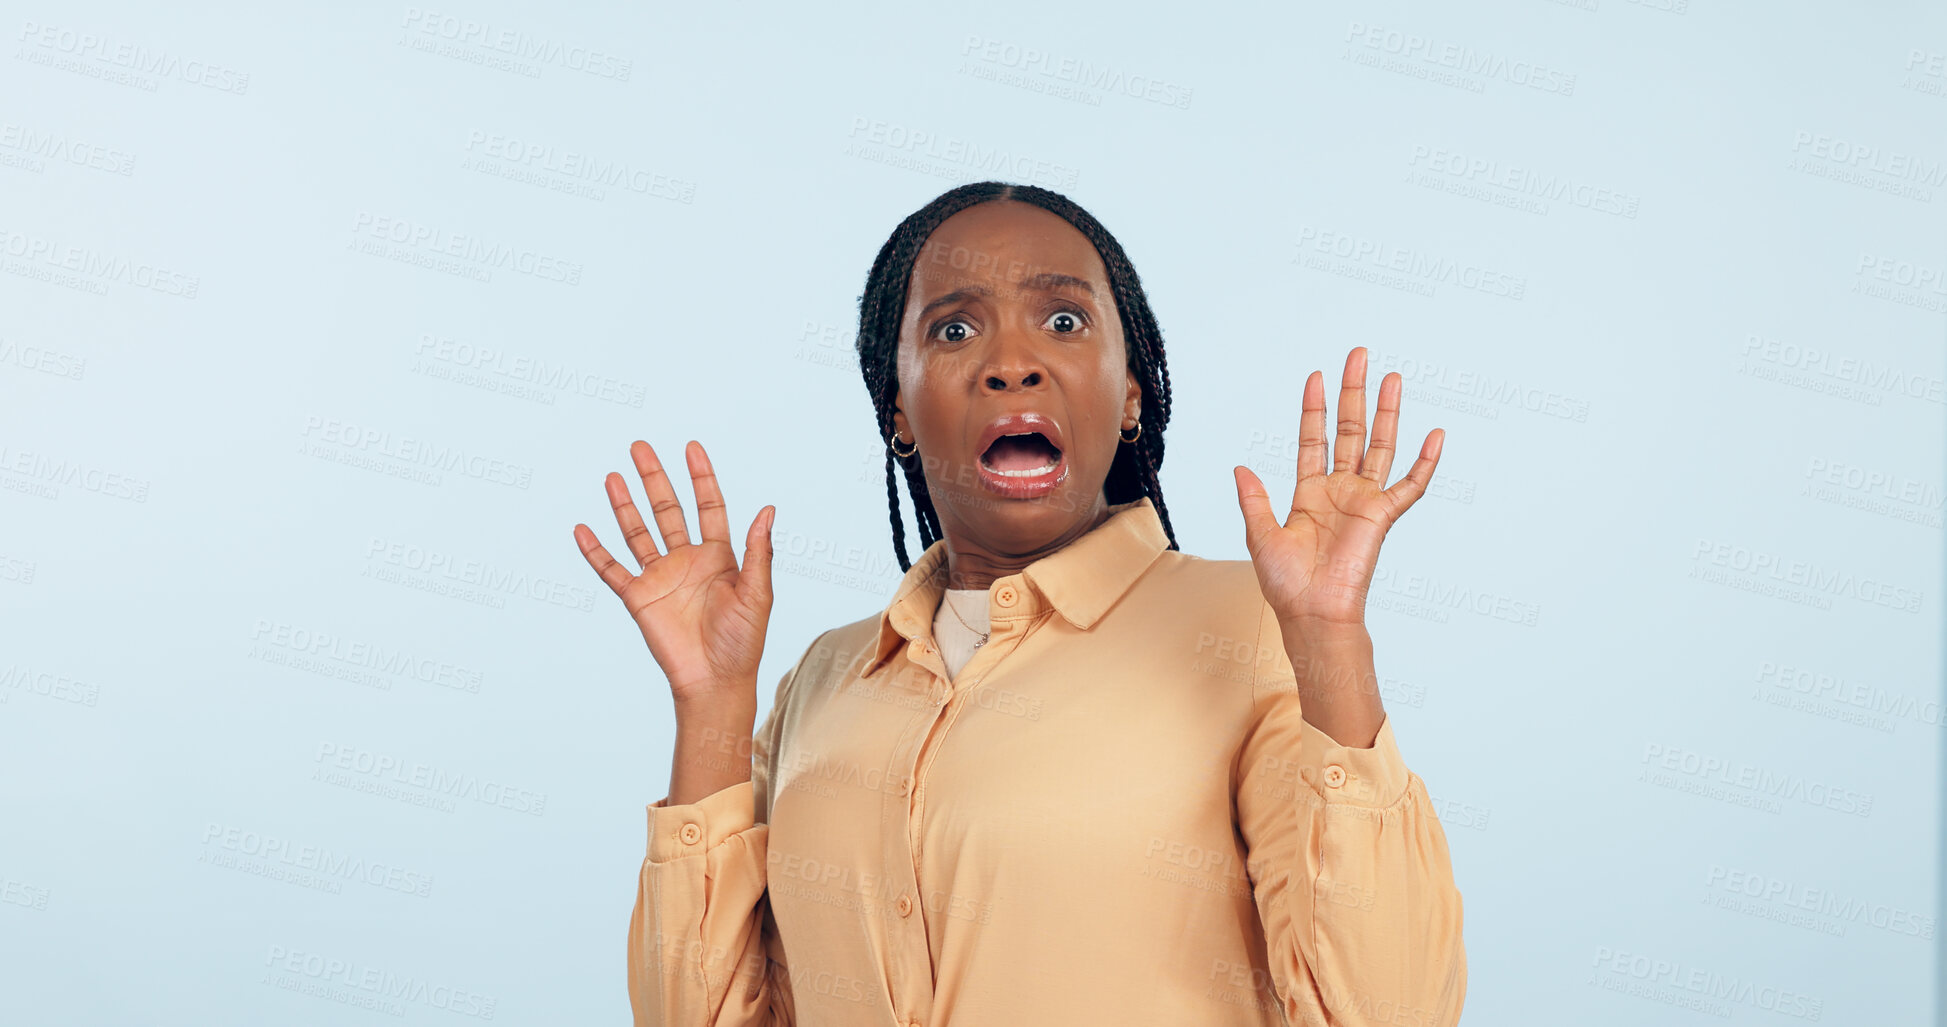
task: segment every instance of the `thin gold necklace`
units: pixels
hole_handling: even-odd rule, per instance
[[[974,643],[974,648],[978,648],[985,644],[991,632],[981,632],[974,629],[958,613],[951,602],[949,594],[942,592],[941,602],[946,605],[950,613],[970,632],[979,636],[979,640]]]

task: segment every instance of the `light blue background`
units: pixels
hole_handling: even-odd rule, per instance
[[[1302,378],[1361,344],[1407,380],[1403,434],[1449,431],[1438,484],[1389,538],[1370,620],[1400,746],[1441,807],[1466,908],[1470,1024],[1786,1023],[1760,996],[1798,992],[1831,1024],[1917,1024],[1931,1017],[1939,971],[1942,379],[1947,376],[1947,9],[1939,5],[1503,0],[1458,8],[1419,1],[1226,11],[1177,5],[992,5],[938,13],[903,5],[317,5],[307,11],[76,2],[15,4],[0,30],[0,803],[0,1021],[24,1024],[462,1023],[475,1019],[419,998],[389,1016],[279,986],[307,956],[429,984],[500,1023],[626,1023],[624,944],[649,803],[664,794],[673,724],[666,689],[635,628],[574,547],[577,520],[622,551],[600,484],[641,437],[678,466],[688,438],[710,447],[740,536],[762,503],[777,503],[777,598],[763,678],[772,685],[818,632],[881,608],[895,579],[875,425],[850,352],[858,296],[875,250],[902,217],[957,181],[995,177],[1057,186],[1105,221],[1139,268],[1167,338],[1176,405],[1162,480],[1183,549],[1217,559],[1244,556],[1229,468],[1243,462],[1287,490]],[[484,282],[360,251],[381,217],[492,248]],[[606,53],[603,76],[566,57],[508,71],[459,25]],[[435,790],[357,791],[359,760],[384,758],[461,782],[450,809],[426,807]],[[295,883],[221,864],[292,867],[307,845],[397,872]],[[592,396],[461,365],[476,351],[569,364]],[[570,151],[644,173],[596,198],[563,190]],[[1821,581],[1784,598],[1716,558],[1813,569]],[[1376,269],[1395,259],[1520,285],[1520,298]],[[476,468],[414,481],[402,440],[455,448]],[[523,182],[473,165],[506,140],[550,149]],[[331,656],[404,652],[477,692]],[[440,593],[468,567],[558,586]],[[1870,602],[1869,580],[1916,595],[1912,611]],[[1822,675],[1845,684],[1813,707],[1788,705]],[[1496,181],[1571,187],[1540,203]],[[300,641],[323,635],[326,657],[297,669]]]

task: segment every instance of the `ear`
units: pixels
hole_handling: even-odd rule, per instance
[[[904,442],[902,448],[910,447],[916,440],[903,411],[903,389],[895,391],[892,403],[894,411],[892,418],[895,432]]]
[[[1125,400],[1125,419],[1136,422],[1139,418],[1142,410],[1142,393],[1139,381],[1132,370],[1126,374],[1127,385]]]

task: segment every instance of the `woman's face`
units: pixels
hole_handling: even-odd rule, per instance
[[[932,233],[915,262],[900,331],[894,420],[902,450],[916,443],[931,497],[943,528],[958,546],[1019,555],[1066,543],[1093,526],[1107,507],[1102,488],[1120,444],[1118,433],[1135,425],[1142,409],[1140,385],[1129,367],[1120,319],[1101,257],[1083,234],[1055,213],[1020,201],[989,201],[950,216]]]

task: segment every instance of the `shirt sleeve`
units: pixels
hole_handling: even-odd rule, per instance
[[[796,666],[780,682],[773,707],[752,739],[752,780],[724,788],[689,805],[669,806],[666,797],[647,806],[648,839],[628,941],[629,993],[635,1027],[792,1027],[795,1021],[788,968],[768,903],[766,867],[769,828],[758,805],[774,772],[773,759]]]
[[[1370,748],[1345,747],[1303,719],[1291,665],[1275,630],[1263,637],[1280,650],[1254,681],[1253,726],[1238,757],[1235,798],[1255,900],[1266,935],[1268,970],[1289,1024],[1307,1027],[1448,1027],[1458,1022],[1468,980],[1462,933],[1462,899],[1454,881],[1445,834],[1421,779],[1404,765],[1387,716]]]

